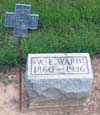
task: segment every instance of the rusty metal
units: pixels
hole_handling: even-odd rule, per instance
[[[22,110],[22,53],[21,44],[21,40],[22,39],[18,38],[18,45],[19,59],[19,108],[21,112]]]

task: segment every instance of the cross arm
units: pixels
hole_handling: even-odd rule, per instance
[[[5,25],[4,23],[5,27],[14,27],[15,19],[15,14],[12,12],[6,12],[5,15]]]
[[[23,12],[29,14],[30,14],[31,6],[32,5],[26,4],[16,4],[15,12],[18,13],[19,12]]]
[[[39,15],[37,14],[30,14],[29,18],[28,29],[37,29],[38,25],[38,23]]]

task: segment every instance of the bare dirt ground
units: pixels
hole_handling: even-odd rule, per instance
[[[47,111],[33,111],[29,112],[24,110],[26,109],[23,109],[23,112],[19,112],[18,99],[18,69],[7,70],[3,72],[0,72],[0,115],[100,115],[100,56],[99,56],[94,59],[93,60],[92,62],[94,74],[94,81],[93,90],[93,94],[89,100],[87,102],[85,107],[80,110],[75,108],[74,108],[76,112],[75,113],[72,109],[72,111],[68,111],[67,108],[57,110]],[[23,98],[24,99],[24,95]],[[24,100],[22,101],[24,102]],[[25,103],[24,104],[25,106]]]

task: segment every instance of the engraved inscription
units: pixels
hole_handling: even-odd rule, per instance
[[[20,13],[16,15],[16,20],[15,27],[20,29],[23,28],[27,28],[28,26],[28,15],[24,13]]]
[[[34,75],[54,75],[58,74],[56,75],[61,74],[76,74],[74,73],[78,74],[79,72],[79,74],[83,73],[84,74],[88,74],[89,70],[88,69],[87,57],[83,56],[84,57],[75,57],[71,56],[73,57],[32,57],[31,60],[31,73]]]

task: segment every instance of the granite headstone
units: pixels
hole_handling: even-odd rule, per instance
[[[63,53],[59,54],[55,53],[53,54],[29,54],[28,56],[26,73],[25,82],[27,95],[28,97],[28,106],[31,110],[32,108],[51,107],[58,107],[63,106],[70,103],[75,103],[74,101],[80,100],[79,101],[80,104],[81,100],[83,104],[83,99],[85,99],[91,96],[92,92],[93,74],[92,70],[90,57],[88,53]]]

